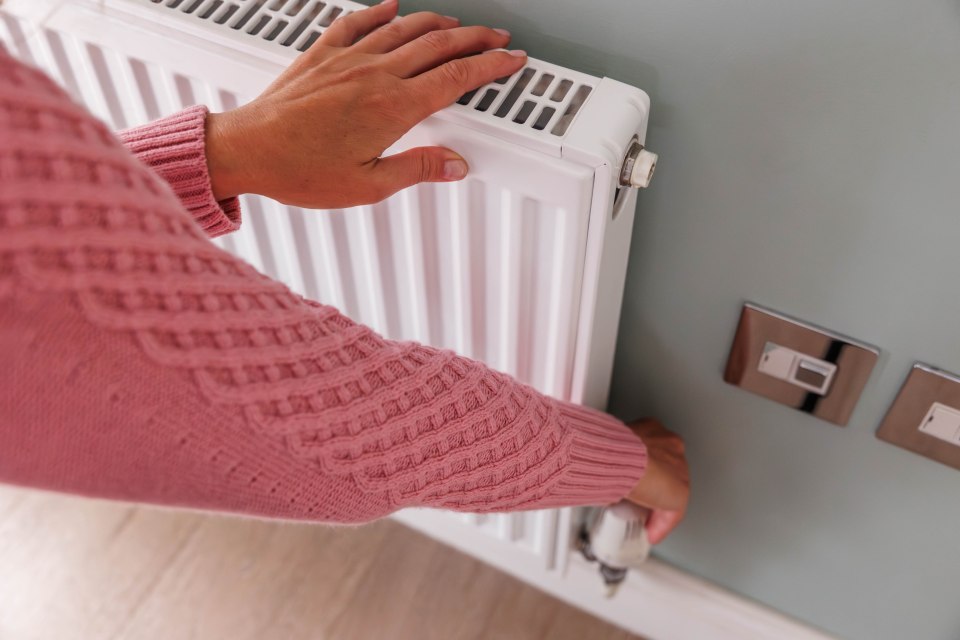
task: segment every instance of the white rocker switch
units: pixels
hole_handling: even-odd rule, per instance
[[[916,362],[877,432],[877,437],[884,441],[960,470],[960,377],[928,365]]]
[[[919,428],[921,432],[952,444],[960,446],[960,411],[934,401]]]
[[[837,365],[819,359],[776,344],[772,342],[767,342],[764,347],[763,354],[758,365],[758,370],[763,373],[802,388],[813,393],[823,396],[828,392],[835,373],[837,369]]]

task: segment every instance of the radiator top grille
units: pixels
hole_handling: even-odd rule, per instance
[[[462,96],[453,108],[468,110],[479,116],[494,118],[537,133],[562,137],[593,89],[589,83],[565,77],[559,68],[540,68],[535,62],[507,78],[503,78]],[[334,21],[353,12],[357,5],[319,0],[142,0],[207,21],[216,26],[302,52],[309,48]]]
[[[351,9],[333,3],[320,0],[148,0],[157,4],[242,33],[304,52],[336,18],[352,13]]]

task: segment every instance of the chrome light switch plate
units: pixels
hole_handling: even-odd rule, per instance
[[[835,424],[846,425],[878,359],[879,350],[835,333],[749,303],[744,305],[724,376],[726,382]]]
[[[960,469],[960,377],[917,362],[913,367],[876,434],[879,439],[950,466]]]

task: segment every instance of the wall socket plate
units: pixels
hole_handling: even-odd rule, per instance
[[[960,413],[960,377],[921,363],[916,363],[908,375],[876,434],[879,439],[960,470],[960,425],[951,433],[954,414]]]
[[[829,422],[842,426],[847,424],[879,357],[879,349],[754,304],[748,303],[744,305],[724,375],[726,382]]]

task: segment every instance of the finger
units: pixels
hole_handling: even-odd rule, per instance
[[[459,180],[465,177],[468,171],[467,163],[462,157],[450,150],[442,147],[419,147],[391,156],[379,159],[373,169],[375,175],[374,179],[378,191],[384,198],[404,188],[423,182],[447,182]]]
[[[341,47],[348,47],[362,37],[393,19],[397,15],[398,7],[398,0],[386,0],[381,3],[337,19],[327,28],[317,42],[324,46]]]
[[[451,29],[460,25],[459,19],[447,17],[431,12],[419,12],[401,18],[374,31],[356,43],[355,50],[366,53],[388,53],[432,31]]]
[[[492,51],[479,55],[450,61],[407,81],[407,86],[418,99],[410,104],[415,110],[414,115],[420,120],[453,103],[465,93],[502,77],[510,76],[524,66],[527,60],[526,52],[520,51]]]
[[[656,545],[666,538],[681,521],[684,515],[682,511],[654,510],[648,519],[646,525],[646,529],[649,541],[652,545]]]
[[[386,68],[400,77],[409,78],[434,68],[455,58],[506,46],[510,40],[509,32],[480,26],[474,26],[443,30],[432,31],[398,48],[386,56],[385,63]]]

